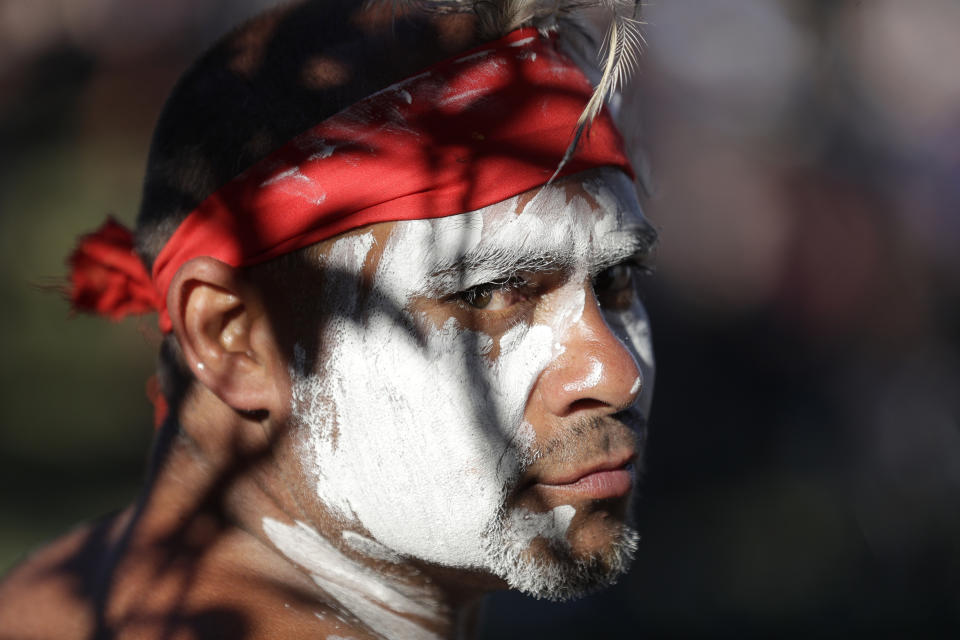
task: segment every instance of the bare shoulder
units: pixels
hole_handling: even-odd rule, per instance
[[[31,554],[0,580],[0,640],[43,638],[86,638],[95,627],[95,602],[98,590],[97,578],[113,540],[116,536],[120,516],[113,516],[77,528]]]
[[[308,582],[297,588],[290,576],[278,575],[276,566],[264,561],[248,542],[231,542],[234,537],[225,531],[197,546],[159,544],[153,536],[124,538],[131,513],[126,512],[78,528],[31,554],[0,581],[0,640],[81,639],[108,637],[121,640],[230,638],[240,640],[256,640],[262,638],[367,638],[350,619],[317,602]]]
[[[156,545],[145,546],[135,541],[118,557],[128,514],[120,515],[79,527],[28,556],[0,581],[0,640],[81,639],[108,637],[120,640],[230,638],[240,640],[267,638],[368,638],[335,610],[319,605],[304,589],[274,589],[275,577],[253,554],[234,549],[226,542],[211,544],[197,554],[178,555]]]

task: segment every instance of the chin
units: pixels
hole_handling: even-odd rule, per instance
[[[612,585],[628,571],[636,552],[640,536],[630,524],[607,514],[591,513],[567,522],[569,530],[562,532],[549,530],[528,540],[530,532],[516,526],[517,518],[513,515],[504,519],[502,527],[488,538],[488,551],[492,554],[494,572],[512,588],[539,599],[563,601],[579,598]]]

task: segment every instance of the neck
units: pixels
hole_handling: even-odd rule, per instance
[[[377,635],[388,638],[432,639],[473,637],[482,600],[478,597],[467,600],[452,601],[451,594],[419,570],[397,558],[391,558],[370,549],[365,555],[347,546],[340,548],[302,520],[291,524],[264,517],[264,532],[281,556],[302,570],[316,584],[318,602],[348,613]]]
[[[291,593],[296,593],[298,611],[312,614],[298,617],[301,627],[318,627],[338,635],[373,635],[389,638],[473,638],[482,603],[479,590],[460,594],[361,534],[344,530],[329,518],[314,517],[293,497],[297,493],[276,473],[277,463],[268,453],[248,446],[240,456],[207,455],[205,443],[186,435],[173,436],[159,463],[137,524],[140,539],[149,539],[147,546],[164,546],[163,558],[202,564],[207,573],[248,576],[243,585],[262,603],[276,602],[276,618],[286,616]],[[223,432],[250,430],[250,425],[224,425]],[[206,415],[196,411],[183,411],[181,415]],[[218,418],[228,418],[228,413],[219,413]]]

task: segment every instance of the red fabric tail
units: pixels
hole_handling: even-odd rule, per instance
[[[70,284],[69,297],[73,310],[101,315],[118,321],[130,314],[141,314],[156,311],[162,307],[162,302],[150,275],[133,249],[133,236],[129,230],[111,217],[98,230],[81,238],[68,260],[70,271]]]

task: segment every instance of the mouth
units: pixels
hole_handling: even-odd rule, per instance
[[[563,476],[542,479],[536,483],[541,489],[554,493],[562,494],[566,497],[597,500],[623,497],[629,493],[634,483],[635,472],[634,465],[636,454],[632,451],[622,455],[604,460]]]

